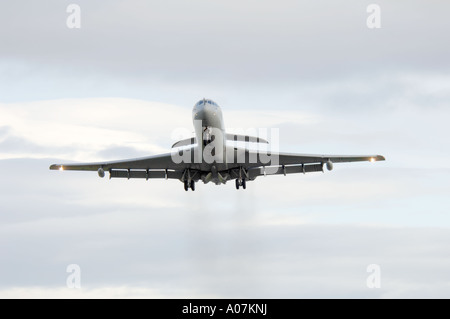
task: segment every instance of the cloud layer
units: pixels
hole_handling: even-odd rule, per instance
[[[237,192],[233,186],[199,185],[197,191],[186,193],[178,181],[105,180],[93,173],[48,171],[49,164],[65,159],[98,160],[162,149],[171,145],[171,126],[190,122],[190,110],[182,107],[135,100],[115,99],[85,99],[81,100],[48,101],[0,106],[5,121],[1,126],[2,159],[0,163],[4,175],[1,184],[1,234],[3,246],[1,297],[18,297],[54,296],[58,298],[89,297],[242,297],[246,298],[353,297],[445,297],[449,295],[447,246],[450,219],[445,215],[448,210],[448,170],[422,166],[421,154],[402,168],[403,151],[398,146],[403,134],[388,136],[390,128],[379,128],[381,138],[367,147],[365,136],[350,137],[355,129],[348,120],[311,111],[280,111],[275,114],[224,110],[225,116],[235,128],[242,124],[279,127],[283,147],[294,151],[301,143],[290,135],[308,128],[312,130],[309,140],[317,139],[316,148],[337,150],[339,144],[347,150],[357,149],[363,152],[381,144],[387,151],[388,162],[382,163],[340,164],[331,173],[260,178],[250,184],[246,192]],[[76,263],[82,268],[82,289],[78,292],[65,287],[67,265]],[[367,289],[367,265],[379,264],[382,270],[382,289]],[[430,114],[427,109],[418,107],[413,113],[394,112],[398,118],[425,119]],[[328,141],[324,129],[341,133]],[[129,112],[144,116],[129,119]],[[362,115],[356,126],[364,128]],[[421,131],[409,133],[420,138]],[[445,112],[437,107],[433,112]]]
[[[214,297],[247,298],[350,297],[386,298],[407,297],[450,297],[448,248],[450,172],[446,163],[449,153],[450,44],[442,35],[449,29],[448,1],[380,1],[382,29],[367,29],[367,2],[305,1],[145,1],[141,0],[97,2],[81,0],[81,30],[67,29],[67,3],[53,0],[0,3],[0,240],[0,297],[142,297],[159,298]],[[280,129],[280,150],[291,153],[385,154],[387,162],[336,165],[332,173],[260,178],[238,193],[233,186],[198,185],[196,192],[184,192],[179,181],[100,180],[95,173],[48,171],[53,162],[110,160],[149,155],[166,151],[180,134],[191,135],[191,107],[202,97],[214,99],[223,109],[226,126],[235,130],[264,127]],[[66,288],[66,266],[75,263],[81,267],[82,291]],[[381,266],[381,289],[369,289],[366,284],[368,264]]]
[[[63,177],[39,168],[47,164],[42,160],[26,160],[18,162],[1,161],[2,170],[7,169],[18,179],[27,178],[29,190],[20,182],[8,184],[14,196],[1,199],[1,233],[2,250],[1,297],[41,297],[54,296],[58,298],[87,297],[227,297],[232,298],[369,297],[447,297],[449,293],[448,229],[440,227],[431,227],[375,226],[373,219],[365,225],[342,221],[358,214],[383,214],[382,206],[394,200],[379,198],[378,204],[365,200],[355,203],[362,191],[354,191],[354,200],[334,200],[324,192],[321,200],[309,204],[310,199],[303,187],[299,187],[296,203],[282,202],[277,206],[263,190],[264,184],[253,183],[248,193],[237,192],[229,185],[221,187],[199,187],[195,193],[185,193],[177,182],[104,181],[92,176],[75,175]],[[81,292],[66,288],[66,266],[75,263],[81,267]],[[381,266],[381,289],[369,289],[366,284],[368,274],[366,270],[371,263]],[[278,191],[270,196],[290,198],[294,195]],[[426,211],[417,211],[410,214],[426,214]],[[326,182],[320,189],[329,189]],[[317,188],[313,182],[308,188]]]

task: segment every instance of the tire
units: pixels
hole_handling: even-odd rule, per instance
[[[240,185],[239,184],[239,180],[238,179],[234,180],[236,181],[235,185],[236,183],[236,189],[238,190]]]
[[[246,181],[244,178],[242,181],[242,185],[243,189],[246,189]]]
[[[184,182],[184,187],[185,191],[188,191],[189,187],[189,185],[187,181]]]
[[[192,191],[195,191],[195,181],[193,180],[191,180],[190,187]]]

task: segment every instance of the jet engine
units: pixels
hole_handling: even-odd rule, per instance
[[[105,173],[103,169],[101,168],[99,168],[98,171],[98,175],[101,179],[102,178],[105,176]]]

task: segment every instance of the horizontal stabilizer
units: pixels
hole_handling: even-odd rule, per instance
[[[268,141],[262,138],[251,136],[244,135],[232,134],[227,133],[226,135],[226,139],[228,140],[235,141],[243,142],[262,143],[269,143]]]
[[[191,145],[196,144],[196,138],[194,137],[186,139],[182,140],[181,140],[177,142],[172,145],[172,148],[178,147]]]
[[[262,138],[251,136],[227,133],[226,135],[226,139],[232,141],[244,142],[261,143],[269,143],[268,141]],[[194,137],[182,140],[181,140],[177,142],[172,145],[172,148],[186,146],[196,144],[196,139],[197,138]]]

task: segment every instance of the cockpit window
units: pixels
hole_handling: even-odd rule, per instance
[[[208,103],[207,104],[215,105],[213,106],[218,106],[214,101],[207,99],[203,99],[205,100],[200,100],[196,105],[200,106],[200,105]]]

